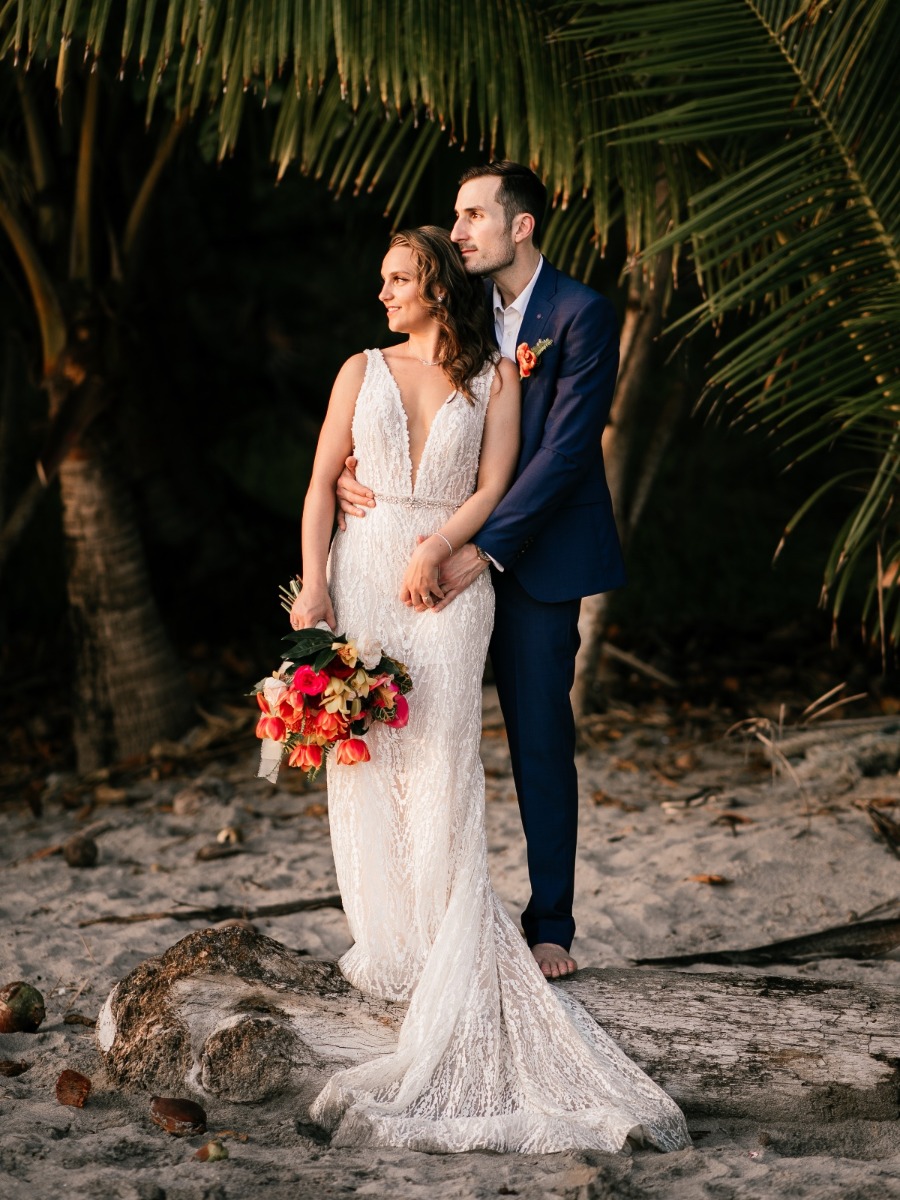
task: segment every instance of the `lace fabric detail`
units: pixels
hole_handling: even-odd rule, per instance
[[[359,476],[380,498],[392,497],[336,535],[329,562],[330,587],[339,629],[375,638],[409,666],[414,682],[408,727],[398,731],[379,726],[370,731],[371,762],[348,767],[328,761],[329,814],[336,871],[354,944],[339,964],[349,982],[367,994],[409,1003],[395,1050],[340,1071],[331,1078],[310,1109],[313,1119],[333,1130],[335,1144],[391,1146],[441,1152],[480,1149],[528,1153],[584,1148],[618,1151],[629,1136],[641,1136],[663,1150],[690,1144],[683,1116],[673,1101],[616,1047],[579,1004],[547,983],[490,884],[484,821],[484,780],[480,756],[482,673],[493,621],[494,597],[486,571],[442,613],[416,613],[398,600],[402,576],[418,535],[430,535],[475,489],[485,412],[495,368],[489,363],[474,384],[475,404],[452,396],[435,415],[413,488],[406,415],[395,383],[380,351],[367,351],[368,361],[352,424]]]
[[[379,503],[392,503],[414,508],[456,508],[460,506],[452,504],[446,500],[428,497],[408,496],[397,496],[380,493],[375,497]]]

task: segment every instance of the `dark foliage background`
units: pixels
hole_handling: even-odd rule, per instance
[[[265,114],[257,114],[236,155],[219,165],[185,138],[159,192],[148,231],[140,288],[127,299],[127,354],[113,417],[119,426],[159,604],[179,652],[191,664],[190,681],[203,704],[214,695],[238,704],[246,685],[272,665],[283,626],[276,587],[299,568],[299,516],[316,437],[333,377],[346,355],[388,341],[376,292],[391,222],[383,214],[384,192],[336,200],[322,184],[293,170],[278,184],[266,157]],[[630,584],[615,600],[611,637],[744,716],[747,702],[722,684],[742,662],[748,671],[779,670],[812,699],[833,679],[882,690],[881,664],[852,628],[844,628],[837,653],[828,650],[830,619],[816,609],[822,567],[836,519],[825,502],[795,535],[775,567],[771,559],[785,522],[816,484],[814,463],[785,473],[764,435],[695,413],[682,419],[629,553]],[[50,742],[65,756],[65,703],[71,666],[57,491],[52,486],[6,568],[0,599],[4,698],[19,712],[31,709],[51,684],[55,707]],[[15,447],[3,469],[2,492],[6,508],[29,480],[45,427],[46,400],[36,385],[37,345],[20,281],[4,247],[0,310],[5,332],[0,348],[8,443]],[[447,149],[431,163],[403,223],[451,223],[457,175],[478,156]],[[690,359],[661,346],[651,386],[661,399],[676,380],[698,396],[705,346],[697,342]],[[620,304],[621,248],[614,245],[591,281]]]

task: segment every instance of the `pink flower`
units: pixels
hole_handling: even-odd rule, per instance
[[[409,717],[409,705],[404,695],[396,694],[394,704],[394,716],[389,721],[383,722],[390,727],[400,729],[407,725]]]
[[[322,766],[323,752],[321,747],[317,745],[298,744],[291,750],[288,760],[289,766],[295,767],[306,770],[317,770]]]
[[[307,664],[302,664],[297,667],[291,682],[291,688],[306,695],[318,695],[325,691],[329,681],[329,676],[324,672],[317,672]]]
[[[335,751],[336,762],[343,765],[351,765],[361,762],[366,762],[370,760],[370,753],[364,741],[354,738],[338,741]]]

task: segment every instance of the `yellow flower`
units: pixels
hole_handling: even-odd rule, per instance
[[[347,685],[355,691],[357,695],[363,697],[368,696],[370,689],[370,681],[371,677],[366,670],[361,668],[357,670],[345,681]]]
[[[355,641],[351,637],[346,643],[340,642],[333,642],[332,648],[345,665],[352,668],[356,666],[358,658],[358,653]]]
[[[356,694],[353,688],[347,685],[349,681],[342,680],[332,676],[321,698],[320,707],[331,713],[339,712],[345,715],[349,710],[350,705]]]

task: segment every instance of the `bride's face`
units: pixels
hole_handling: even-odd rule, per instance
[[[421,300],[417,273],[412,253],[408,246],[399,245],[391,248],[383,260],[382,271],[383,284],[378,299],[385,305],[390,331],[398,333],[408,333],[420,331],[433,322]]]

